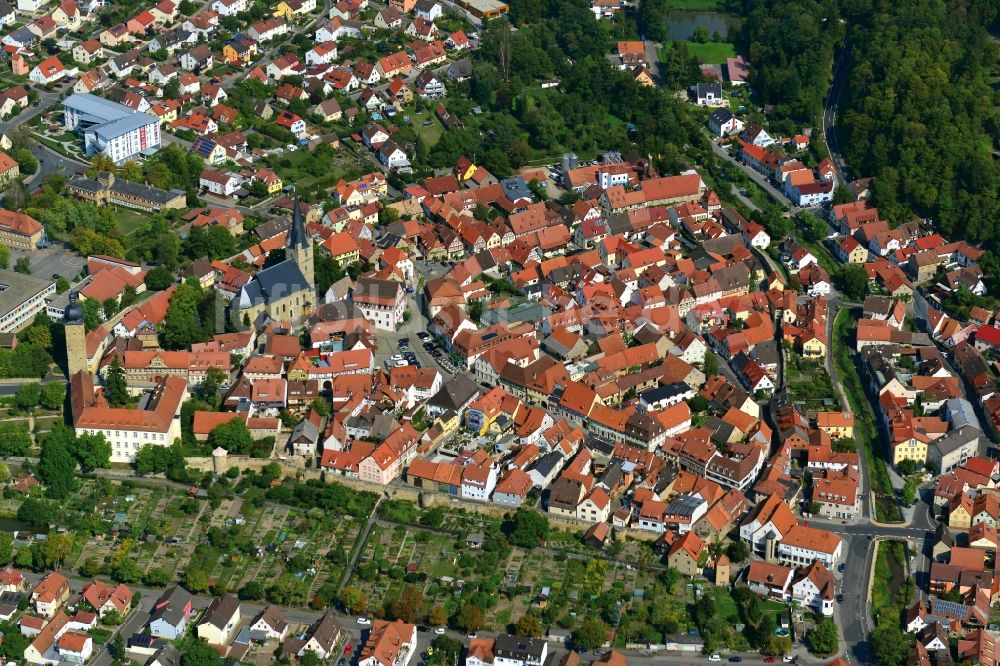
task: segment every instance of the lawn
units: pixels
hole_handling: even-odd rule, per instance
[[[429,149],[433,147],[440,139],[444,132],[444,128],[432,113],[428,112],[412,112],[409,113],[414,131],[419,135],[425,145]],[[424,123],[428,123],[425,127]]]
[[[687,41],[687,48],[689,53],[704,63],[711,64],[718,64],[725,63],[727,58],[736,56],[734,44],[726,42],[712,42],[702,43]]]
[[[115,223],[118,229],[124,236],[128,236],[135,232],[147,219],[145,215],[139,212],[125,208],[119,208],[114,213]]]
[[[885,521],[897,521],[901,519],[899,508],[893,500],[891,483],[889,478],[885,459],[874,449],[878,444],[877,434],[873,425],[874,421],[870,405],[865,395],[856,370],[851,358],[851,331],[856,327],[857,316],[846,308],[842,308],[835,318],[833,328],[833,358],[838,376],[844,386],[851,409],[856,416],[855,440],[859,443],[861,452],[865,457],[876,495],[876,518]]]

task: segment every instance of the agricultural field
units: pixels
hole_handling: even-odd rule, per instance
[[[327,583],[338,583],[361,526],[349,517],[328,516],[318,509],[303,513],[287,506],[266,503],[256,506],[239,497],[212,499],[188,496],[172,488],[133,486],[119,489],[120,494],[98,497],[109,484],[91,482],[84,488],[95,507],[95,536],[79,544],[73,567],[87,575],[99,572],[156,585],[180,580],[190,586],[238,591],[255,582],[265,591],[279,581],[289,600],[304,604]]]

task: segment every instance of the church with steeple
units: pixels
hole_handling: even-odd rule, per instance
[[[286,260],[257,273],[250,282],[245,285],[229,304],[231,321],[236,328],[243,329],[259,324],[261,316],[266,314],[271,320],[290,321],[295,325],[310,315],[316,301],[315,292],[313,246],[305,228],[305,224],[296,194],[293,208],[292,223],[286,239]]]

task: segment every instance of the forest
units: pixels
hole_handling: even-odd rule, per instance
[[[745,19],[739,45],[751,63],[751,84],[762,103],[771,107],[770,116],[774,126],[787,133],[797,132],[802,125],[818,122],[821,116],[837,44],[842,40],[844,32],[836,2],[832,0],[765,0],[761,2],[747,2],[743,12]]]
[[[643,88],[627,73],[612,66],[607,57],[618,35],[612,35],[613,27],[595,21],[585,0],[511,0],[511,15],[516,31],[503,19],[488,24],[480,50],[476,51],[472,79],[467,84],[470,101],[456,95],[448,97],[448,111],[466,121],[467,127],[449,131],[426,153],[426,163],[434,167],[450,167],[462,155],[470,155],[500,177],[535,159],[570,151],[591,156],[608,149],[629,150],[635,144],[641,153],[654,155],[662,169],[670,172],[684,165],[683,153],[686,147],[705,145],[698,118],[684,103],[656,88]],[[538,81],[555,77],[561,82],[557,89],[541,90]],[[691,72],[697,66],[690,59],[677,61],[674,67]],[[422,163],[424,148],[417,146],[417,161]]]
[[[989,0],[907,0],[869,2],[861,0],[768,0],[744,3],[740,46],[751,62],[751,81],[761,103],[768,106],[774,128],[786,132],[802,126],[820,127],[824,102],[835,60],[846,47],[846,76],[838,106],[837,133],[845,161],[853,178],[874,176],[873,199],[884,217],[897,222],[919,217],[932,219],[945,237],[970,240],[993,250],[984,261],[984,268],[993,274],[1000,268],[993,256],[1000,247],[1000,174],[993,153],[1000,129],[996,95],[998,46],[996,40],[1000,4]]]
[[[881,212],[896,221],[911,218],[913,214],[932,219],[945,236],[978,242],[995,251],[1000,243],[1000,208],[997,165],[992,153],[999,129],[994,74],[999,51],[987,28],[997,22],[998,3],[967,0],[946,3],[930,0],[907,0],[865,7],[852,16],[849,37],[851,67],[842,98],[838,127],[846,161],[860,175],[875,175],[874,198]]]

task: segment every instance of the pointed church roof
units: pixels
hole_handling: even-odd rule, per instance
[[[304,219],[302,215],[297,194],[297,192],[294,197],[292,220],[292,225],[287,237],[287,248],[292,249],[308,249],[310,246],[310,240],[305,228]]]

